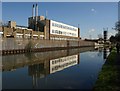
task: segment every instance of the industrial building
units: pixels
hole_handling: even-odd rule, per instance
[[[2,28],[0,30],[0,35],[4,37],[8,37],[21,38],[28,38],[39,39],[56,40],[79,40],[80,38],[80,29],[76,27],[66,24],[52,20],[48,19],[43,16],[38,16],[38,5],[36,4],[37,5],[33,5],[32,10],[32,17],[29,17],[28,20],[28,26],[23,26],[17,25],[15,21],[8,21],[8,22],[7,26],[2,26]]]
[[[80,39],[80,31],[79,33],[80,29],[79,28],[69,25],[63,23],[48,19],[43,16],[38,16],[38,5],[36,4],[37,5],[33,5],[32,12],[32,17],[29,17],[28,20],[28,27],[34,30],[35,31],[45,32],[44,33],[44,39],[59,40],[76,40]]]

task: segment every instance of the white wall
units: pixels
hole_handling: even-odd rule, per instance
[[[61,35],[74,37],[78,37],[78,28],[73,26],[72,26],[62,23],[51,20],[50,21],[50,34]],[[69,26],[69,30],[68,28]]]

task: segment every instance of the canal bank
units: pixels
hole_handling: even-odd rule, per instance
[[[15,38],[2,38],[0,42],[2,45],[2,50],[0,50],[2,54],[2,55],[13,54],[17,54],[29,52],[36,52],[51,51],[57,50],[70,49],[74,48],[87,47],[94,47],[94,42],[85,41],[81,40],[77,41],[63,40],[51,40],[35,39],[31,39],[17,38],[19,39]]]
[[[98,80],[97,80],[95,85],[93,89],[95,90],[93,91],[118,91],[120,88],[120,83],[119,85],[120,81],[120,54],[117,54],[116,48],[113,48],[113,49],[109,55],[105,63],[102,68],[101,72],[99,73]]]

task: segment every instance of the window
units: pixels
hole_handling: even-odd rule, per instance
[[[58,34],[58,30],[54,30],[56,31],[54,32]]]
[[[62,34],[61,30],[60,33],[61,34]]]
[[[52,33],[54,33],[54,30],[52,30]]]
[[[52,23],[52,26],[54,26],[54,23]]]
[[[59,31],[59,35],[61,32],[62,31]]]

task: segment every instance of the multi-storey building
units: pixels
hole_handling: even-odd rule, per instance
[[[56,40],[79,40],[80,38],[80,28],[76,27],[66,24],[59,22],[49,19],[47,19],[43,16],[38,16],[38,7],[36,3],[35,7],[33,4],[32,17],[29,17],[28,20],[28,26],[23,26],[17,25],[15,21],[9,21],[7,25],[8,26],[4,26],[0,27],[0,35],[4,37],[8,37],[21,38],[32,38],[39,39]]]
[[[28,18],[28,24],[29,28],[31,28],[35,31],[36,31],[44,32],[45,36],[44,34],[45,39],[60,40],[78,40],[80,37],[80,31],[79,33],[80,29],[79,28],[66,24],[52,20],[46,19],[45,20],[44,16],[37,16],[37,21],[34,20],[36,19],[32,17]]]
[[[80,29],[76,27],[66,24],[59,22],[53,20],[47,19],[43,16],[38,16],[38,8],[37,3],[35,8],[33,4],[33,8],[32,17],[29,17],[28,20],[28,27],[34,29],[32,30],[37,31],[44,32],[44,37],[45,39],[60,40],[76,40],[80,39]],[[36,11],[34,15],[34,13],[35,9]]]

